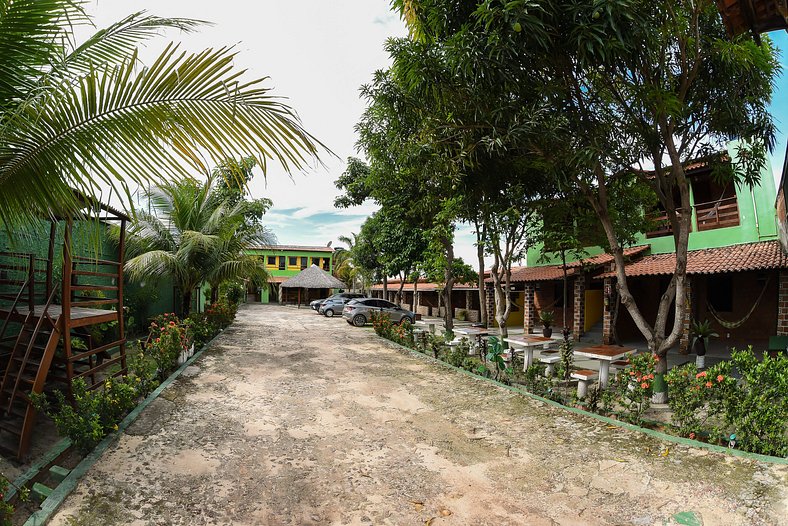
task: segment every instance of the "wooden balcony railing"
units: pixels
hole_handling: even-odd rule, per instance
[[[735,226],[739,226],[740,222],[737,199],[736,196],[715,201],[697,204],[694,206],[696,215],[697,229],[702,231]]]
[[[646,233],[646,237],[650,238],[666,236],[672,234],[672,227],[666,211],[657,211],[649,217],[650,221],[654,223],[654,229],[651,231]],[[681,208],[676,211],[677,217],[681,210]]]

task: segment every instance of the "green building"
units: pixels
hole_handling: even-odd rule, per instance
[[[298,292],[280,288],[280,284],[313,264],[328,272],[333,273],[333,259],[334,251],[331,247],[325,246],[272,245],[253,249],[248,252],[259,256],[265,260],[267,272],[272,276],[267,285],[256,290],[250,286],[248,293],[248,301],[258,301],[262,303],[293,303],[298,301],[288,295]]]
[[[681,345],[683,351],[688,347],[690,321],[709,320],[725,345],[764,345],[772,335],[788,335],[788,260],[779,243],[775,203],[776,195],[771,166],[764,167],[759,185],[751,188],[745,185],[720,184],[712,176],[712,169],[708,162],[695,162],[685,168],[689,178],[692,216],[688,258],[689,305]],[[587,247],[585,259],[568,262],[567,305],[563,304],[563,269],[556,256],[546,261],[541,257],[541,245],[529,248],[526,267],[513,268],[514,300],[523,311],[523,327],[528,332],[539,329],[538,312],[549,309],[555,313],[555,327],[569,326],[576,340],[588,332],[590,338],[612,343],[614,331],[621,341],[638,342],[643,338],[624,306],[618,309],[618,317],[614,315],[617,301],[613,258],[600,247]],[[653,210],[657,226],[653,231],[640,234],[635,244],[624,252],[629,287],[646,319],[655,320],[660,297],[666,289],[675,268],[675,246],[670,225],[663,210]],[[735,142],[720,157],[731,160],[735,158]]]

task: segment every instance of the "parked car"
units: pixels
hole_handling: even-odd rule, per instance
[[[345,305],[351,300],[351,298],[341,297],[331,298],[325,300],[319,307],[318,312],[328,317],[332,317],[336,314],[341,314]]]
[[[406,320],[412,324],[416,318],[415,313],[402,308],[391,302],[382,299],[368,298],[361,299],[352,300],[346,304],[343,310],[343,316],[348,323],[357,326],[364,326],[367,322],[371,320],[372,312],[381,312],[387,314],[393,323],[401,323]]]
[[[353,299],[358,298],[363,298],[365,294],[358,293],[354,293],[344,292],[331,295],[327,298],[318,299],[313,301],[309,304],[312,309],[319,312],[320,305],[324,302],[328,300],[339,298]]]

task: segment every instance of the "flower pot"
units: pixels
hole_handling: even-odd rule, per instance
[[[694,344],[693,349],[697,356],[701,357],[706,355],[706,344],[703,338],[698,338]]]
[[[543,336],[547,338],[551,337],[553,330],[551,327],[544,327],[542,331]]]

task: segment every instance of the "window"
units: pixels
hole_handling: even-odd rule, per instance
[[[294,267],[298,265],[298,258],[294,256],[290,256],[288,259],[288,266]]]
[[[270,266],[276,266],[276,256],[268,256],[267,259],[267,265]]]
[[[328,271],[329,271],[330,267],[330,258],[324,258],[323,261],[323,270]]]
[[[318,257],[313,257],[312,260],[312,264],[318,266],[320,266],[320,258]]]
[[[304,270],[308,265],[308,257],[302,257],[300,258],[301,262],[301,269]]]
[[[707,277],[707,299],[710,305],[718,312],[733,312],[733,292],[732,277],[729,275],[716,275]]]
[[[279,256],[279,270],[285,270],[286,268],[286,260],[285,256]]]

